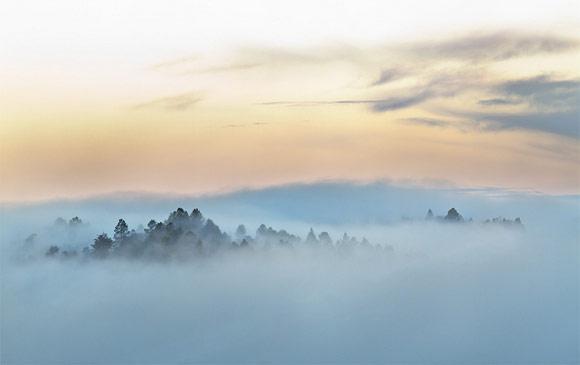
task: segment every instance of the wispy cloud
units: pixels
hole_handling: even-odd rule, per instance
[[[270,124],[271,123],[265,122],[255,122],[251,123],[244,123],[234,124],[234,123],[225,125],[221,128],[238,128],[253,127],[262,126]]]
[[[383,112],[390,111],[407,108],[421,103],[433,96],[433,92],[426,90],[410,96],[396,97],[386,99],[372,103],[371,106],[372,111],[377,112]]]
[[[317,65],[334,62],[346,62],[363,67],[376,63],[385,65],[379,76],[370,86],[380,85],[404,76],[406,72],[390,65],[395,57],[403,57],[407,62],[409,57],[415,60],[428,60],[430,64],[451,59],[468,63],[479,62],[492,62],[541,54],[553,54],[578,49],[580,45],[578,40],[557,35],[526,33],[510,31],[492,33],[474,34],[465,37],[397,44],[386,44],[374,47],[357,47],[344,43],[302,48],[274,47],[243,47],[225,56],[226,62],[217,61],[208,66],[207,62],[212,60],[197,56],[190,56],[162,62],[154,66],[158,68],[173,67],[177,73],[185,71],[192,73],[220,72],[245,70],[260,67],[276,67],[280,68],[305,65]]]
[[[213,60],[209,57],[189,57],[166,61],[155,65],[155,69],[172,71],[178,74],[194,74],[215,73],[234,72],[267,67],[280,69],[305,65],[317,65],[334,62],[349,62],[353,64],[360,64],[367,56],[364,50],[345,44],[330,45],[307,48],[261,47],[242,47],[223,57],[227,61]]]
[[[555,79],[548,75],[540,75],[533,77],[506,81],[498,84],[492,89],[500,96],[496,99],[490,99],[491,103],[479,103],[485,105],[502,105],[506,103],[521,103],[526,102],[529,106],[526,111],[494,113],[477,111],[464,114],[468,118],[472,119],[477,123],[484,123],[486,129],[500,130],[505,129],[525,129],[546,132],[574,138],[580,138],[580,81],[576,79]]]
[[[578,110],[561,112],[535,112],[513,113],[483,113],[475,112],[467,114],[466,117],[470,118],[474,123],[481,124],[487,130],[499,130],[522,129],[531,130],[550,133],[573,138],[580,138],[580,114]]]
[[[154,99],[143,103],[138,104],[133,107],[135,109],[157,108],[169,111],[185,111],[189,109],[196,104],[202,100],[198,93],[186,93],[182,94]]]
[[[423,57],[428,57],[431,61],[435,59],[455,59],[472,62],[497,61],[539,54],[564,52],[576,48],[580,45],[577,40],[553,35],[546,35],[528,34],[506,31],[497,33],[477,35],[473,35],[465,37],[432,42],[420,42],[403,48],[408,52]]]
[[[572,79],[565,79],[561,80],[555,79],[548,75],[540,75],[530,78],[508,81],[500,84],[496,87],[496,91],[504,96],[519,98],[527,101],[532,105],[540,107],[563,108],[572,108],[577,107],[580,100],[580,80]]]
[[[378,86],[383,85],[402,78],[406,76],[407,74],[408,73],[401,70],[392,68],[388,68],[381,71],[379,78],[370,85],[371,86]]]
[[[251,62],[246,63],[235,63],[222,65],[218,66],[203,68],[199,70],[193,70],[190,72],[207,73],[218,73],[223,72],[238,71],[252,69],[261,66],[261,63]],[[187,71],[183,73],[188,73]]]
[[[188,56],[170,60],[158,63],[151,66],[152,69],[157,70],[169,69],[180,66],[190,64],[199,60],[201,56],[197,55],[191,55],[193,56]]]
[[[414,117],[416,118],[405,118],[400,120],[406,124],[423,125],[421,126],[438,127],[442,128],[444,127],[448,127],[452,125],[449,121],[441,120],[443,119],[425,118],[420,118]]]
[[[365,104],[369,106],[371,112],[381,113],[403,109],[418,105],[431,99],[451,97],[457,94],[468,90],[478,83],[478,75],[458,73],[451,73],[445,74],[441,73],[430,78],[427,82],[420,86],[401,90],[391,91],[387,96],[376,98],[344,99],[317,101],[299,100],[301,101],[272,101],[259,103],[260,105],[279,106],[304,107],[326,105],[350,105]]]
[[[399,97],[393,97],[381,99],[345,99],[321,101],[276,101],[259,103],[260,105],[271,106],[307,107],[326,105],[369,105],[372,112],[383,112],[402,109],[415,105],[427,99],[428,95],[421,93],[416,95]]]
[[[490,99],[483,99],[478,101],[478,104],[485,106],[494,106],[513,105],[519,104],[522,102],[518,100],[517,100],[502,98],[494,98]]]
[[[305,66],[317,66],[340,62],[355,70],[359,87],[349,90],[349,97],[312,100],[267,100],[257,104],[265,106],[312,107],[327,105],[365,105],[372,113],[383,113],[415,107],[426,108],[425,104],[433,100],[439,103],[453,97],[474,94],[473,101],[460,110],[446,111],[439,118],[433,110],[428,111],[435,116],[432,120],[408,120],[408,122],[433,127],[448,126],[441,122],[447,115],[466,120],[461,129],[470,123],[476,130],[528,129],[578,138],[580,80],[573,78],[556,78],[545,74],[514,80],[498,80],[489,70],[495,63],[511,59],[540,55],[553,55],[579,49],[580,43],[576,39],[554,35],[505,31],[485,34],[474,34],[464,37],[362,48],[342,44],[327,46],[300,48],[266,47],[249,47],[241,48],[224,58],[224,62],[208,63],[193,56],[163,63],[157,66],[168,67],[177,73],[225,73],[267,68],[275,74],[280,70],[294,68],[301,73]],[[136,107],[159,107],[169,110],[185,110],[201,100],[197,95],[186,94],[154,100]],[[394,89],[391,82],[406,79]],[[502,107],[501,113],[494,111],[494,107]]]

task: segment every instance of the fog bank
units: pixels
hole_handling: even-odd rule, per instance
[[[134,363],[322,363],[577,363],[580,359],[578,351],[580,312],[578,210],[578,197],[554,197],[514,194],[494,194],[447,190],[403,189],[381,184],[362,186],[342,184],[290,187],[204,198],[130,199],[123,197],[2,208],[1,363]],[[161,219],[178,206],[199,207],[230,235],[241,222],[253,233],[261,222],[305,237],[311,226],[315,232],[327,231],[336,239],[345,232],[381,245],[390,244],[394,250],[386,256],[356,250],[343,254],[300,246],[264,250],[228,251],[204,260],[171,263],[118,260],[52,260],[40,255],[40,259],[27,261],[12,260],[14,249],[29,233],[45,234],[56,217],[81,217],[86,224],[74,239],[90,243],[96,233],[111,232],[116,220],[124,217],[132,228],[150,218]],[[440,224],[423,221],[427,208],[442,214],[451,206],[477,220],[498,216],[521,216],[526,230],[512,230],[499,226]]]

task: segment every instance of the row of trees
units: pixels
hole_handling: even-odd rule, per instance
[[[450,208],[445,216],[435,216],[432,210],[429,209],[425,217],[426,220],[431,221],[449,222],[453,223],[472,222],[472,219],[467,220],[454,208]],[[483,222],[485,224],[495,224],[523,228],[522,220],[518,217],[514,219],[509,219],[501,217],[495,217],[497,218],[488,219]]]
[[[360,241],[345,234],[335,242],[326,231],[317,235],[311,228],[303,241],[299,236],[290,233],[283,229],[277,230],[263,224],[259,226],[254,236],[249,235],[244,225],[239,225],[232,238],[210,219],[206,219],[199,209],[193,209],[190,214],[181,207],[169,214],[168,218],[161,222],[150,220],[145,228],[138,231],[131,230],[124,219],[119,219],[111,237],[106,233],[99,234],[90,246],[83,249],[84,256],[97,258],[118,257],[156,260],[175,259],[184,259],[212,254],[225,249],[261,248],[276,246],[292,247],[296,245],[303,245],[307,247],[323,247],[333,249],[346,249],[359,248],[381,250],[393,250],[390,246],[373,245],[365,238]],[[451,208],[445,216],[435,216],[430,208],[425,219],[441,222],[461,223],[467,222],[455,208]],[[509,226],[523,227],[520,219],[495,218],[484,222],[488,224],[498,224]],[[77,255],[76,251],[63,251],[57,246],[51,246],[46,253],[47,256],[58,256],[72,257]],[[76,216],[69,221],[68,225],[75,226],[83,222]],[[68,224],[63,220],[60,224]]]
[[[326,231],[316,235],[312,229],[308,233],[305,240],[282,229],[276,230],[263,224],[259,226],[254,236],[249,235],[244,225],[239,225],[232,238],[210,219],[206,219],[198,209],[194,209],[189,213],[180,207],[169,214],[168,218],[161,222],[150,220],[145,228],[140,231],[131,230],[124,219],[119,219],[113,230],[112,237],[105,233],[101,233],[96,237],[91,245],[83,250],[84,256],[101,259],[111,257],[119,257],[151,260],[188,259],[193,257],[210,255],[221,250],[263,248],[275,246],[291,247],[301,244],[311,247],[316,246],[341,249],[357,247],[363,247],[369,249],[393,250],[388,246],[384,247],[372,245],[365,239],[359,242],[356,238],[345,235],[335,243]],[[69,257],[74,255],[69,251],[65,254],[58,246],[51,246],[45,255],[54,257],[60,254]]]

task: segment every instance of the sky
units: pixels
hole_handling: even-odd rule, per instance
[[[472,188],[493,187],[557,194],[580,194],[579,98],[580,84],[580,7],[573,1],[408,1],[404,2],[368,1],[345,2],[219,1],[115,1],[81,2],[64,0],[48,2],[18,1],[0,3],[0,201],[31,201],[64,197],[81,197],[118,191],[202,193],[331,180],[412,182],[416,184]]]

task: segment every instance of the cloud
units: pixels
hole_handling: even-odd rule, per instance
[[[374,63],[389,63],[395,56],[404,58],[409,55],[412,62],[428,60],[430,64],[451,59],[467,62],[492,62],[540,54],[552,54],[566,52],[578,48],[580,44],[577,40],[556,35],[504,31],[484,34],[476,34],[464,37],[430,41],[423,41],[401,44],[385,44],[381,46],[363,48],[344,43],[319,45],[315,47],[292,48],[276,47],[242,47],[225,56],[226,62],[195,56],[185,57],[163,62],[153,66],[158,69],[172,68],[183,73],[203,73],[236,71],[264,67],[287,67],[309,65],[317,65],[334,62],[346,62],[362,68]],[[385,67],[377,79],[370,86],[380,85],[404,76],[404,72],[392,67]],[[415,69],[420,73],[423,67]],[[209,66],[207,62],[214,63]]]
[[[510,113],[493,114],[489,113],[472,113],[468,116],[474,119],[474,123],[481,124],[484,130],[497,130],[524,129],[545,132],[573,138],[580,138],[580,111],[576,110],[561,112],[542,112]]]
[[[484,129],[491,130],[524,129],[540,131],[575,138],[580,138],[580,81],[576,79],[555,79],[547,75],[539,75],[534,77],[507,81],[498,84],[493,87],[493,91],[499,94],[499,98],[482,100],[478,103],[486,106],[516,104],[526,102],[530,105],[528,110],[522,112],[502,113],[476,112],[464,113],[466,117],[481,125]]]
[[[402,78],[407,75],[407,73],[397,69],[388,68],[390,69],[384,69],[381,73],[378,79],[371,84],[370,86],[376,86],[383,85],[388,83]]]
[[[256,126],[262,126],[270,124],[271,123],[265,122],[252,122],[254,123],[245,124],[239,123],[241,124],[233,124],[235,123],[225,125],[221,128],[240,128]]]
[[[192,56],[188,56],[170,60],[158,63],[151,66],[152,69],[157,70],[161,70],[168,69],[176,67],[194,62],[200,59],[200,55],[194,55]]]
[[[166,69],[184,75],[192,74],[215,73],[242,71],[263,67],[285,68],[306,65],[317,65],[334,62],[349,62],[353,64],[361,64],[367,56],[363,50],[344,44],[337,45],[322,45],[310,48],[256,47],[242,47],[229,54],[225,55],[226,62],[216,59],[212,59],[212,54],[205,58],[199,57],[189,57],[166,61],[153,67],[159,70]]]
[[[422,86],[398,92],[405,95],[399,95],[379,100],[375,100],[371,105],[371,111],[380,113],[407,108],[418,105],[432,99],[439,98],[447,98],[452,97],[469,90],[475,87],[479,87],[480,75],[468,72],[457,71],[453,72],[440,72],[434,75],[430,75]]]
[[[580,81],[576,79],[555,79],[551,76],[542,74],[533,77],[504,81],[491,86],[488,90],[498,95],[493,98],[479,100],[478,104],[485,107],[517,105],[526,104],[523,110],[494,113],[488,110],[460,111],[447,109],[443,111],[439,110],[439,114],[461,118],[465,121],[461,127],[470,124],[476,129],[485,131],[518,130],[527,130],[543,132],[573,138],[580,138]],[[462,92],[459,87],[458,92]]]
[[[460,124],[446,124],[462,130],[471,129],[471,130],[486,131],[523,130],[542,132],[570,138],[580,138],[580,112],[577,109],[573,110],[557,112],[540,112],[536,111],[495,113],[475,111],[471,112],[460,111],[460,112],[447,110],[443,111],[439,111],[441,115],[450,116],[463,120]]]
[[[390,111],[407,108],[416,105],[425,101],[429,98],[433,96],[433,93],[427,90],[418,93],[414,95],[401,97],[395,97],[374,102],[371,106],[372,111],[380,113],[383,112]]]
[[[161,109],[169,111],[184,111],[189,109],[196,104],[202,100],[200,96],[196,93],[186,93],[178,95],[160,98],[148,101],[134,106],[134,109],[138,109],[155,108]]]
[[[259,103],[260,105],[271,106],[307,107],[325,105],[356,105],[365,104],[370,106],[370,110],[377,113],[402,109],[418,104],[424,101],[428,98],[428,95],[424,93],[419,93],[415,95],[399,97],[393,97],[381,99],[347,99],[339,100],[317,101],[278,101]]]
[[[393,91],[387,96],[382,98],[364,99],[344,99],[320,101],[275,101],[259,103],[261,105],[280,105],[296,107],[303,107],[325,105],[333,105],[364,104],[368,105],[371,111],[377,113],[381,113],[403,109],[415,106],[434,98],[441,98],[450,97],[474,87],[479,81],[479,77],[476,75],[457,72],[441,73],[435,76],[430,77],[422,86],[401,90]]]
[[[479,99],[478,104],[486,106],[491,106],[510,105],[515,105],[521,103],[521,101],[511,99],[499,98],[494,98],[492,99],[486,99],[480,100]]]
[[[341,44],[302,48],[264,47],[244,47],[230,54],[223,63],[211,64],[197,58],[188,58],[164,63],[183,73],[235,72],[267,67],[276,72],[284,68],[294,68],[303,72],[303,66],[318,66],[336,62],[347,63],[354,68],[358,79],[363,80],[353,95],[351,87],[348,97],[317,100],[266,100],[258,105],[297,107],[313,107],[327,105],[365,105],[372,113],[382,113],[420,106],[433,99],[444,99],[473,92],[480,95],[474,96],[474,103],[487,110],[457,111],[449,113],[466,119],[461,128],[465,128],[469,123],[481,130],[527,129],[574,137],[578,135],[578,108],[580,89],[580,80],[572,78],[558,78],[545,74],[527,78],[503,81],[494,80],[487,70],[495,63],[510,59],[549,54],[559,54],[578,49],[580,44],[576,39],[555,35],[503,31],[430,41],[362,48]],[[200,100],[191,95],[159,99],[139,106],[156,106],[171,110],[184,110]],[[520,110],[516,112],[491,113],[494,107],[508,107],[516,105]],[[407,81],[403,89],[393,89],[389,83],[403,78]],[[404,68],[392,64],[393,59],[406,61]],[[384,85],[379,94],[371,88]],[[437,122],[431,126],[441,126]]]
[[[495,88],[498,93],[510,97],[520,98],[527,101],[531,104],[536,106],[543,107],[547,106],[553,108],[570,108],[577,107],[580,97],[580,80],[575,79],[559,80],[554,79],[548,75],[540,75],[530,78],[508,81],[500,84]]]
[[[256,62],[252,63],[238,63],[228,64],[219,66],[204,68],[196,72],[203,73],[214,73],[225,72],[245,70],[252,69],[261,66],[261,64]]]
[[[550,35],[538,35],[530,33],[506,32],[479,35],[475,35],[436,42],[421,42],[405,47],[407,52],[422,57],[429,57],[431,61],[435,59],[455,59],[465,61],[487,62],[507,60],[513,58],[542,54],[563,52],[578,48],[579,42],[573,39]]]
[[[317,101],[276,101],[259,103],[260,105],[273,106],[306,107],[325,105],[357,105],[364,104],[368,105],[371,111],[376,113],[380,113],[408,108],[419,104],[437,95],[429,90],[425,90],[423,91],[410,91],[408,96],[397,96],[380,99],[347,99],[339,100]]]
[[[441,127],[441,128],[450,126],[452,125],[450,122],[439,119],[427,118],[406,118],[404,119],[400,119],[404,122],[408,124],[412,124],[433,127]]]

